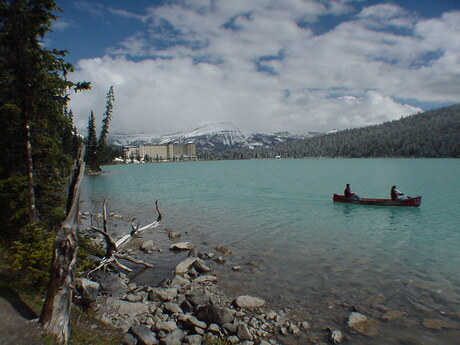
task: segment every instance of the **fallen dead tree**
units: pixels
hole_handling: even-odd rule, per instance
[[[41,312],[40,322],[46,332],[55,336],[58,343],[67,343],[70,335],[70,308],[72,299],[73,285],[73,277],[76,265],[78,246],[77,234],[78,228],[80,185],[85,168],[85,164],[83,160],[83,150],[80,150],[79,155],[75,162],[72,172],[69,188],[66,217],[62,223],[56,237],[50,275],[50,282],[48,288],[44,305]]]
[[[157,220],[140,228],[139,227],[139,223],[135,226],[135,217],[131,222],[131,232],[122,236],[116,242],[110,234],[108,229],[107,214],[107,199],[105,199],[103,204],[102,223],[102,229],[99,228],[92,225],[86,230],[96,232],[102,235],[106,243],[106,254],[99,263],[99,265],[88,273],[89,275],[100,269],[104,269],[109,265],[114,264],[123,269],[129,272],[133,270],[123,264],[118,260],[122,259],[125,260],[148,267],[154,267],[150,264],[141,260],[136,259],[124,253],[124,249],[131,240],[148,230],[155,228],[159,225],[162,217],[161,213],[158,207],[158,200],[155,201],[155,207],[158,214]]]

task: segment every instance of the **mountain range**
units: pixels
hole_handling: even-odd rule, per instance
[[[134,146],[150,144],[159,145],[170,143],[185,144],[191,142],[196,143],[197,149],[217,152],[234,148],[245,148],[252,149],[258,147],[271,147],[290,142],[295,140],[308,138],[323,134],[318,132],[308,132],[303,135],[295,135],[288,132],[278,132],[273,134],[257,133],[245,135],[235,125],[229,122],[218,123],[208,124],[197,128],[189,132],[180,132],[158,136],[145,133],[120,133],[110,134],[108,138],[108,143],[114,144],[120,146]]]

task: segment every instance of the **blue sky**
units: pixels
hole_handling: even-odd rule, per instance
[[[78,128],[84,132],[91,109],[100,116],[104,110],[106,93],[110,85],[114,86],[116,100],[111,131],[162,134],[193,129],[206,123],[231,122],[246,133],[288,131],[299,134],[308,131],[325,131],[363,126],[399,118],[419,111],[460,102],[460,0],[402,0],[398,1],[326,0],[240,0],[123,1],[119,0],[56,1],[63,10],[44,42],[49,48],[69,49],[68,58],[78,70],[71,76],[74,81],[92,81],[93,90],[73,95],[71,105]]]

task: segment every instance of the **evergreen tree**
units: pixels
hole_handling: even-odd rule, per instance
[[[89,168],[93,170],[97,170],[99,168],[96,166],[97,162],[97,145],[98,147],[97,138],[95,124],[95,116],[92,110],[88,122],[88,132],[86,140],[86,156],[85,161]]]
[[[97,145],[97,167],[100,171],[100,164],[106,163],[110,161],[110,157],[107,157],[107,143],[106,143],[113,110],[114,94],[113,86],[111,86],[107,94],[106,99],[106,109],[104,115],[103,114],[102,126],[100,134]]]
[[[42,40],[56,16],[52,13],[59,9],[54,0],[2,0],[0,4],[0,144],[2,151],[0,158],[0,204],[2,204],[0,238],[8,250],[16,254],[7,256],[13,260],[12,267],[25,272],[39,275],[44,273],[40,268],[48,265],[49,260],[43,260],[42,255],[50,255],[50,251],[33,250],[34,246],[46,246],[53,237],[49,236],[63,218],[62,190],[65,179],[70,169],[70,158],[63,149],[63,139],[69,127],[69,120],[65,112],[70,90],[80,90],[89,88],[89,83],[74,83],[66,79],[67,73],[73,71],[73,66],[64,60],[67,51],[48,50],[43,47]]]

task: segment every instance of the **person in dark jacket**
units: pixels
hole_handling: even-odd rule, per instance
[[[350,184],[346,184],[346,187],[344,191],[344,196],[349,199],[354,199],[359,200],[360,198],[359,196],[351,191]]]
[[[401,197],[405,194],[396,189],[396,186],[393,185],[391,189],[390,195],[391,193],[391,199],[394,200],[399,200],[404,199]]]

